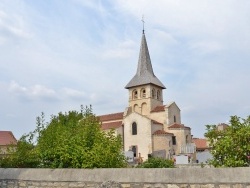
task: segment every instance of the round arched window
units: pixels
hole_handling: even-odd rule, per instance
[[[136,122],[133,122],[132,125],[132,135],[137,135],[137,126]]]
[[[146,89],[142,88],[144,89],[141,89],[141,98],[145,98],[146,96]]]
[[[137,90],[134,90],[133,93],[133,99],[137,99],[138,98],[138,94]]]

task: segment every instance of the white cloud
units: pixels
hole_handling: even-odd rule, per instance
[[[44,86],[38,84],[33,86],[27,87],[22,86],[16,82],[14,81],[12,81],[9,86],[9,91],[14,94],[17,95],[24,97],[30,100],[34,100],[41,99],[51,98],[56,99],[56,92],[52,89],[50,89]]]
[[[54,98],[56,96],[56,92],[54,90],[41,85],[35,85],[31,87],[29,92],[29,96],[30,94],[33,97],[37,97],[39,98],[42,97],[40,98],[45,97],[50,97]]]
[[[12,80],[9,87],[9,91],[14,93],[17,94],[23,94],[27,92],[27,88],[19,85],[17,82],[13,81]]]
[[[69,88],[64,88],[63,87],[62,92],[60,92],[63,96],[64,94],[66,98],[68,97],[74,99],[78,99],[85,98],[86,96],[86,94],[84,92]]]
[[[195,42],[191,43],[191,44],[190,48],[197,53],[201,54],[202,55],[206,55],[210,53],[215,53],[220,51],[224,49],[218,41],[200,41],[196,43]]]
[[[136,46],[137,46],[135,42],[131,40],[126,40],[119,43],[117,40],[114,48],[106,48],[106,50],[102,53],[102,57],[104,58],[111,59],[117,59],[117,58],[121,59],[128,58],[132,55],[134,55],[134,50]]]
[[[30,32],[28,31],[27,30],[27,26],[25,23],[25,22],[21,16],[16,14],[8,14],[2,10],[0,10],[0,32],[2,36],[5,36],[5,38],[10,37],[9,35],[20,38],[25,38],[23,39],[29,38],[32,36]]]

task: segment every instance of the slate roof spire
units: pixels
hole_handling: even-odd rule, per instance
[[[148,48],[144,31],[144,27],[143,29],[140,51],[138,65],[136,74],[125,87],[126,89],[130,89],[129,88],[141,85],[149,84],[153,84],[162,88],[162,89],[166,89],[166,88],[161,82],[154,74],[151,62]]]

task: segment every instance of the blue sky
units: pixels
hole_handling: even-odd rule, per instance
[[[123,111],[128,104],[128,92],[124,88],[136,72],[142,29],[141,16],[145,17],[145,30],[154,72],[167,88],[164,92],[164,104],[175,101],[182,111],[182,123],[192,128],[192,134],[196,137],[203,137],[206,124],[227,123],[231,115],[237,115],[244,118],[250,114],[250,73],[250,1],[244,0],[239,1],[233,0],[192,0],[188,1],[172,0],[104,0],[35,0],[0,0],[0,7],[0,123],[0,129],[13,131],[14,135],[18,138],[23,134],[33,130],[36,125],[36,117],[44,112],[48,121],[51,114],[73,110],[79,110],[81,105],[92,105],[94,113],[98,115]]]

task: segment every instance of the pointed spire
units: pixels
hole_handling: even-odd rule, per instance
[[[139,57],[138,65],[137,69],[137,73],[135,74],[140,75],[142,75],[146,73],[147,72],[152,75],[154,76],[154,74],[152,66],[150,57],[147,44],[145,34],[142,35],[142,36],[140,52]]]
[[[148,48],[145,35],[144,32],[144,28],[143,31],[140,51],[138,65],[136,74],[126,86],[125,88],[128,89],[132,87],[139,86],[139,85],[152,84],[156,85],[164,89],[166,88],[154,74],[151,62]]]

